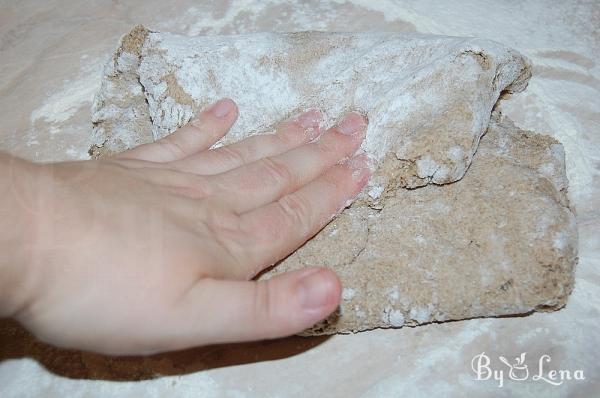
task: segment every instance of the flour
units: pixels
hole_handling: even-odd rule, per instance
[[[344,288],[342,292],[342,299],[347,301],[352,300],[352,298],[356,295],[356,291],[354,289],[350,288]]]
[[[61,88],[48,97],[39,107],[32,111],[30,118],[32,125],[39,121],[46,123],[57,124],[67,121],[83,106],[89,106],[94,98],[94,94],[98,89],[100,84],[97,77],[102,68],[102,63],[97,63],[83,67],[79,76],[72,80],[66,80]]]
[[[368,192],[368,195],[373,199],[377,199],[380,197],[384,190],[384,188],[383,186],[375,185],[376,186],[372,186]]]
[[[199,372],[182,378],[178,376],[163,376],[141,383],[137,381],[122,382],[96,381],[89,381],[83,384],[81,380],[66,378],[55,379],[56,375],[45,372],[43,366],[34,360],[29,358],[18,361],[3,361],[0,365],[0,373],[2,374],[3,388],[10,392],[9,396],[19,397],[30,396],[48,396],[48,391],[55,391],[56,385],[60,385],[60,396],[66,395],[70,396],[87,397],[91,396],[114,397],[126,395],[131,396],[158,397],[163,395],[159,392],[176,387],[178,393],[191,397],[198,396],[210,398],[216,398],[222,396],[222,392],[226,389],[229,396],[239,396],[243,393],[235,388],[227,388],[208,374],[204,372]],[[35,377],[36,383],[29,382]]]

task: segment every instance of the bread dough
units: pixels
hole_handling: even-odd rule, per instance
[[[573,269],[576,262],[577,232],[574,214],[568,205],[563,146],[552,138],[519,129],[495,113],[469,170],[460,181],[442,186],[431,185],[411,190],[388,184],[378,198],[363,196],[305,245],[263,277],[307,266],[328,266],[337,272],[344,286],[342,301],[339,311],[325,321],[308,330],[303,334],[326,334],[364,330],[380,327],[412,326],[432,322],[555,310],[564,306],[573,286]],[[396,163],[392,157],[383,162],[375,178],[394,179]]]
[[[410,188],[433,182],[442,184],[460,180],[470,163],[479,141],[487,126],[491,111],[500,94],[523,90],[530,75],[530,64],[521,55],[494,42],[478,39],[391,33],[339,33],[305,32],[282,34],[271,33],[231,36],[206,36],[190,37],[154,32],[138,26],[124,38],[121,45],[107,66],[102,86],[94,101],[93,120],[95,125],[92,152],[95,156],[115,152],[163,137],[188,121],[198,109],[222,97],[234,97],[240,108],[239,119],[224,142],[235,141],[253,134],[266,131],[277,121],[311,107],[318,107],[325,112],[325,124],[330,125],[347,111],[358,110],[368,115],[370,121],[363,149],[379,160],[391,152],[403,164],[399,183]]]
[[[309,242],[260,278],[307,266],[329,266],[339,274],[344,286],[342,304],[336,313],[304,334],[327,334],[477,317],[518,314],[562,308],[573,287],[573,270],[576,262],[577,234],[573,212],[569,206],[562,145],[548,137],[520,130],[493,109],[502,94],[523,91],[530,76],[530,63],[518,53],[488,40],[391,33],[328,33],[314,32],[188,37],[150,31],[139,25],[126,35],[108,65],[93,107],[94,134],[91,155],[101,157],[161,138],[187,122],[197,110],[223,96],[234,97],[240,108],[240,118],[223,144],[272,129],[273,124],[312,106],[324,111],[326,125],[332,125],[340,115],[351,110],[363,111],[370,121],[363,149],[378,161],[378,168],[369,184],[354,202]]]

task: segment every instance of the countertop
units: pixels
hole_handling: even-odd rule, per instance
[[[123,35],[139,22],[153,29],[192,35],[304,30],[355,31],[381,30],[484,37],[512,46],[533,60],[534,75],[526,91],[501,102],[502,110],[521,127],[554,136],[564,144],[570,183],[569,196],[577,211],[580,244],[575,289],[564,310],[516,317],[478,319],[391,330],[377,330],[350,335],[310,338],[295,337],[265,342],[208,347],[146,357],[115,358],[55,348],[38,342],[13,321],[0,321],[0,397],[252,397],[359,396],[363,397],[498,396],[592,397],[600,395],[600,97],[600,4],[593,1],[457,1],[453,2],[372,0],[332,1],[156,1],[0,1],[0,149],[37,162],[87,158],[90,139],[90,104],[100,82],[102,68]],[[515,380],[498,356],[513,360],[523,353],[530,373],[527,380]],[[497,377],[479,381],[471,367],[486,354]],[[549,370],[562,370],[563,379],[569,372],[571,380],[550,379]]]

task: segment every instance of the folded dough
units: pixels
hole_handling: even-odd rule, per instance
[[[263,277],[270,277],[276,273],[307,266],[325,265],[337,271],[344,286],[343,299],[339,311],[303,334],[327,334],[453,320],[555,310],[564,306],[574,284],[573,272],[577,257],[577,230],[574,216],[567,199],[563,146],[550,137],[519,129],[495,112],[470,169],[460,181],[442,186],[431,185],[417,189],[399,188],[390,183],[376,200],[367,195],[357,201],[309,242]],[[379,176],[393,177],[396,163],[392,158],[383,162],[378,172]]]
[[[487,316],[506,315],[561,308],[572,290],[577,241],[574,217],[566,195],[567,184],[562,146],[551,138],[520,130],[493,109],[501,94],[523,91],[531,74],[529,62],[518,53],[495,42],[479,39],[392,33],[336,33],[310,32],[188,37],[150,31],[139,25],[124,37],[107,67],[93,106],[93,156],[101,157],[162,138],[190,120],[197,110],[223,96],[234,97],[240,108],[240,118],[222,144],[233,142],[253,134],[270,131],[275,123],[312,106],[322,109],[328,126],[347,111],[357,110],[366,114],[370,121],[363,148],[380,164],[369,186],[354,203],[309,242],[260,278],[268,278],[276,273],[311,265],[323,265],[336,269],[345,287],[339,311],[304,334],[345,332]]]
[[[523,90],[530,76],[530,64],[521,55],[494,42],[477,39],[390,33],[340,33],[306,32],[281,34],[267,33],[233,36],[208,36],[188,37],[165,33],[151,32],[140,26],[127,35],[106,69],[102,87],[96,97],[93,111],[95,154],[110,153],[163,137],[189,120],[197,109],[221,97],[234,97],[240,108],[240,117],[225,142],[233,141],[270,129],[274,122],[310,107],[318,107],[324,111],[326,124],[330,125],[346,111],[357,110],[367,114],[370,121],[363,149],[379,160],[391,152],[403,163],[402,186],[415,187],[431,182],[442,184],[460,180],[468,167],[487,126],[492,109],[500,94]]]

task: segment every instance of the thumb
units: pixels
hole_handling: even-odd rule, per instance
[[[341,293],[341,284],[335,273],[325,268],[307,268],[300,270],[284,273],[263,281],[246,281],[202,279],[192,288],[178,306],[173,314],[177,318],[169,322],[178,343],[188,346],[256,340],[288,336],[302,331],[331,314],[339,305]]]

